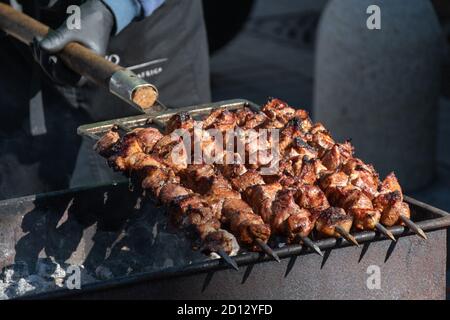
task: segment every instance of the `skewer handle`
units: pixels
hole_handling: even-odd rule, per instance
[[[134,74],[124,68],[109,61],[85,47],[77,43],[71,42],[57,55],[69,68],[98,85],[107,89],[124,100],[140,107],[140,111],[150,108],[154,104],[158,97],[158,90],[153,86],[140,79]],[[10,35],[27,45],[31,45],[35,37],[45,37],[50,30],[49,27],[34,19],[18,11],[6,4],[0,3],[0,28]]]

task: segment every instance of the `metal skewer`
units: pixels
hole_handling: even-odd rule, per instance
[[[320,248],[308,237],[304,236],[300,236],[301,239],[303,243],[314,251],[318,254],[323,257],[324,255]]]
[[[404,216],[400,215],[400,218],[408,227],[409,228],[419,236],[426,240],[427,240],[427,237],[424,231],[408,218]]]
[[[230,266],[237,271],[239,271],[239,268],[236,262],[222,249],[218,249],[217,253],[223,260],[224,261]]]
[[[279,257],[264,241],[260,239],[256,239],[255,241],[260,247],[264,252],[273,258],[279,263],[281,262],[280,258]]]
[[[336,231],[344,238],[348,241],[352,243],[358,247],[360,247],[359,243],[356,240],[350,233],[345,230],[340,226],[335,226],[335,231]]]
[[[392,232],[385,228],[382,224],[378,223],[376,223],[375,228],[380,232],[393,241],[396,242],[396,240]]]

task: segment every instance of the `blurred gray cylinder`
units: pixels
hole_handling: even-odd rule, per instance
[[[373,163],[383,177],[390,171],[395,171],[406,190],[415,190],[431,182],[434,174],[435,158],[436,109],[440,86],[440,66],[444,48],[439,24],[430,1],[420,0],[399,1],[353,0],[333,0],[328,4],[321,18],[317,41],[313,116],[315,120],[324,123],[338,140],[351,138],[356,148],[356,155],[369,163]],[[381,30],[369,30],[366,23],[370,15],[366,11],[371,4],[379,6],[381,14]]]

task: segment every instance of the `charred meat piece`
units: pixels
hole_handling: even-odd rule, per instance
[[[160,189],[158,196],[158,197],[160,201],[163,205],[168,205],[171,203],[175,202],[180,199],[184,198],[192,194],[192,191],[181,186],[181,185],[174,183],[167,183],[169,184],[164,184]]]
[[[307,237],[311,233],[314,228],[316,217],[316,215],[312,215],[308,210],[302,208],[302,209],[289,217],[286,222],[286,234],[289,244],[299,239],[297,237]]]
[[[328,189],[328,188],[332,187],[336,188],[337,187],[344,187],[348,185],[349,179],[348,175],[341,171],[329,174],[323,176],[320,181],[320,187],[324,190]]]
[[[220,171],[224,177],[228,179],[232,179],[240,176],[246,173],[249,170],[244,166],[246,165],[235,163],[237,164],[230,164],[220,165],[218,166]]]
[[[398,192],[401,197],[402,202],[403,200],[403,196],[402,189],[395,175],[396,174],[392,172],[384,179],[380,187],[379,193],[381,194],[385,194],[393,192]]]
[[[250,170],[245,173],[237,177],[231,179],[230,181],[233,188],[239,192],[244,192],[248,187],[264,184],[264,180],[258,172],[254,170]]]
[[[108,160],[110,166],[118,171],[122,171],[139,170],[139,168],[133,168],[134,164],[146,157],[143,155],[150,152],[158,141],[162,139],[162,135],[157,129],[151,128],[138,128],[125,135],[113,148],[112,153],[113,154]],[[139,156],[131,158],[132,156],[137,154],[141,154]]]
[[[264,113],[260,112],[254,112],[248,108],[244,108],[237,111],[236,110],[236,115],[237,125],[241,128],[245,130],[252,129],[256,128],[263,124],[267,119],[267,117]]]
[[[296,198],[296,203],[302,208],[308,209],[312,212],[320,212],[330,207],[330,205],[325,195],[321,189],[317,186],[313,185],[303,185],[299,187],[295,196]]]
[[[190,165],[180,173],[181,179],[182,184],[188,188],[193,190],[198,193],[203,194],[207,193],[211,187],[213,179],[216,174],[213,166],[209,165]]]
[[[270,220],[270,224],[274,233],[287,236],[288,239],[293,240],[298,236],[307,236],[312,231],[314,224],[310,219],[311,214],[307,209],[302,209],[296,204],[294,196],[295,194],[295,190],[284,189],[278,192],[275,199],[272,204],[272,216]]]
[[[179,113],[172,116],[168,121],[166,125],[166,134],[169,134],[179,129],[188,131],[192,130],[195,124],[195,121],[190,114],[183,112],[184,113]]]
[[[210,231],[210,232],[203,230],[202,225],[198,231],[202,236],[203,241],[202,252],[206,254],[216,253],[220,250],[222,250],[229,255],[232,256],[236,255],[240,249],[235,237],[232,234],[225,230],[221,229],[214,231]]]
[[[125,136],[128,140],[129,138],[133,139],[135,138],[138,142],[139,142],[142,149],[145,153],[149,153],[155,145],[163,136],[158,129],[154,128],[137,128],[132,131]]]
[[[189,162],[190,152],[186,148],[181,137],[164,136],[163,138],[159,140],[153,148],[152,155],[156,156],[161,159],[163,163],[171,168],[176,172],[178,172],[187,168],[188,160]]]
[[[336,144],[330,149],[325,152],[321,159],[324,166],[329,170],[336,170],[346,163],[353,155],[353,146],[349,143],[351,142],[347,142],[343,144]]]
[[[293,165],[294,175],[304,184],[308,184],[312,185],[318,180],[322,172],[326,171],[326,168],[324,167],[319,159],[311,159],[306,156],[301,159],[296,159]]]
[[[381,214],[381,216],[380,220],[382,224],[389,227],[391,226],[398,225],[402,225],[404,224],[400,218],[400,216],[403,216],[407,218],[410,218],[410,209],[407,203],[399,201],[398,201],[393,204],[385,208]]]
[[[311,159],[319,158],[318,157],[319,154],[318,151],[308,144],[306,142],[303,138],[299,137],[295,137],[292,141],[288,147],[288,148],[284,149],[284,156],[291,159],[294,158],[301,158],[301,159],[306,156],[307,157]]]
[[[272,202],[274,201],[277,194],[282,188],[281,184],[277,183],[261,185],[250,187],[245,191],[243,196],[245,201],[251,206],[254,212],[261,216],[263,220],[267,223],[271,221],[272,213]]]
[[[113,155],[114,150],[114,146],[119,142],[120,138],[119,134],[115,128],[114,128],[110,130],[105,134],[95,143],[94,147],[94,151],[98,153],[100,155],[107,158]]]
[[[316,224],[316,230],[322,235],[330,237],[334,237],[338,238],[341,235],[335,230],[336,226],[339,226],[349,233],[352,226],[353,221],[353,217],[345,212],[343,208],[331,207],[321,212],[321,213],[317,219]]]
[[[282,101],[278,99],[272,99],[262,108],[262,112],[267,116],[269,121],[267,123],[273,128],[281,128],[285,126],[295,115],[295,109],[291,108],[287,103]]]
[[[205,130],[212,129],[216,129],[223,132],[229,130],[233,130],[237,124],[237,120],[235,114],[226,109],[217,109],[212,111],[210,115],[204,119],[203,124],[203,129]]]
[[[350,179],[350,183],[356,187],[362,190],[365,194],[367,196],[372,200],[378,195],[378,187],[379,185],[378,176],[373,174],[371,171],[365,169],[365,167],[358,167],[349,175]]]
[[[309,144],[318,150],[319,154],[319,158],[323,156],[327,150],[331,149],[336,143],[335,142],[331,136],[327,131],[319,131],[319,132],[312,134],[311,138],[310,139]]]
[[[304,139],[307,132],[301,125],[303,121],[296,117],[288,122],[288,125],[281,130],[280,135],[279,147],[281,151],[279,153],[284,154],[289,150],[288,147],[292,147],[294,144],[294,140],[297,138],[296,145],[302,142],[306,143]]]
[[[380,211],[374,209],[370,198],[366,196],[364,192],[360,190],[355,188],[354,190],[348,193],[342,201],[342,206],[349,214],[353,216],[354,220],[354,228],[362,230],[373,230],[375,226],[380,220]]]
[[[248,205],[247,203],[240,199],[225,199],[222,210],[222,221],[237,238],[239,242],[247,246],[253,246],[253,250],[256,250],[257,246],[254,240],[259,239],[265,242],[269,239],[271,232],[270,227],[266,225],[260,216],[256,215]]]
[[[173,224],[182,228],[186,228],[192,225],[200,225],[205,223],[208,221],[215,219],[220,220],[220,213],[216,212],[212,209],[207,201],[201,195],[195,194],[191,194],[181,198],[171,203],[171,217]]]
[[[161,189],[164,185],[169,184],[179,184],[179,177],[176,176],[174,172],[166,167],[158,167],[150,166],[146,167],[142,170],[141,177],[142,181],[141,185],[144,190],[148,190],[157,198],[159,198]]]
[[[409,207],[407,203],[403,202],[403,196],[401,187],[394,173],[390,173],[385,179],[382,183],[379,189],[379,193],[377,197],[373,200],[374,207],[381,211],[381,215],[380,222],[386,226],[400,225],[404,224],[400,218],[400,216],[404,216],[410,219],[410,211]]]
[[[277,162],[273,162],[271,166],[263,166],[260,170],[265,169],[264,174],[262,177],[266,184],[279,183],[283,185],[288,185],[290,181],[286,180],[295,177],[292,165],[292,161],[285,159],[281,159]]]

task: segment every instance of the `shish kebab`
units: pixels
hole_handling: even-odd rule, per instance
[[[353,157],[353,148],[348,141],[342,144],[336,144],[327,130],[319,123],[312,125],[307,113],[298,109],[290,122],[283,130],[281,134],[280,148],[287,158],[294,156],[293,168],[299,167],[297,164],[299,159],[302,166],[313,166],[314,170],[296,173],[296,176],[309,176],[311,180],[303,180],[312,184],[315,177],[311,172],[315,173],[320,182],[319,184],[328,195],[329,201],[337,197],[332,195],[329,189],[338,191],[338,204],[334,201],[329,202],[344,208],[354,219],[355,229],[364,230],[370,230],[377,229],[391,239],[395,239],[390,231],[382,225],[391,226],[398,224],[405,224],[420,236],[426,238],[425,233],[409,219],[410,215],[408,205],[404,202],[401,188],[393,172],[381,184],[373,166],[364,164],[361,160]],[[275,99],[270,102],[264,108],[272,107],[278,109],[289,108],[284,102]],[[344,217],[342,210],[333,209],[324,213],[339,213]],[[334,180],[341,183],[347,181],[347,185],[332,185]],[[355,242],[349,235],[341,232],[343,236],[352,242]],[[349,219],[342,219],[344,225],[350,224]],[[316,228],[320,228],[323,219],[319,219]],[[292,144],[297,145],[297,148],[286,148]],[[348,175],[347,180],[339,170]],[[312,150],[309,146],[313,146],[317,154]],[[291,110],[289,114],[293,114],[295,110]]]
[[[378,204],[377,209],[381,206],[382,212],[386,212],[398,211],[398,208],[404,208],[406,204],[400,204],[403,202],[399,202],[398,199],[402,200],[401,191],[395,190],[393,191],[386,188],[381,188],[380,195],[377,199]],[[315,130],[310,130],[312,133],[310,137],[311,139],[310,141],[327,151],[328,150],[322,147],[328,145],[323,142],[332,141],[332,139],[327,137],[325,130],[320,130],[320,125],[318,126],[319,130],[313,131]],[[275,117],[274,121],[272,120],[269,124],[277,128],[282,127],[282,123],[279,119],[286,120],[281,117]],[[224,128],[232,126],[226,123],[227,116],[229,116],[229,114],[222,112],[216,112],[216,116],[222,116],[225,120],[223,124]],[[338,214],[339,210],[329,210],[324,212],[323,216],[327,217]],[[328,156],[322,151],[322,156],[325,163],[326,161]],[[320,229],[320,223],[321,219],[319,219],[316,228]],[[255,117],[250,121],[258,122]],[[264,115],[262,118],[260,112],[257,116],[264,119]],[[344,219],[344,222],[348,224],[348,219]],[[296,143],[299,143],[298,139],[296,139]],[[396,196],[392,196],[392,192]],[[265,122],[267,124],[267,118]],[[285,193],[289,195],[289,192]],[[395,225],[395,219],[393,223]],[[333,147],[328,149],[333,149]],[[394,201],[397,199],[397,202]],[[309,160],[306,162],[310,162]],[[341,214],[342,216],[345,214]],[[351,227],[351,220],[350,225]]]
[[[236,269],[236,264],[228,255],[235,255],[239,249],[235,236],[219,227],[224,224],[234,233],[238,235],[240,243],[247,246],[253,246],[253,251],[258,246],[279,261],[278,257],[266,244],[270,234],[270,228],[263,223],[259,216],[255,215],[249,206],[240,199],[240,194],[232,190],[228,185],[227,181],[211,173],[212,182],[208,190],[203,189],[203,196],[179,184],[181,179],[174,172],[183,172],[184,177],[188,176],[187,167],[179,163],[175,165],[167,155],[170,149],[174,144],[165,138],[155,129],[148,128],[135,130],[125,135],[123,139],[118,140],[118,134],[112,131],[96,143],[96,149],[101,155],[108,157],[110,165],[117,170],[140,176],[143,189],[148,191],[163,204],[170,207],[171,217],[174,224],[187,231],[193,233],[203,241],[202,251],[208,253],[213,252],[217,253]]]
[[[314,227],[314,217],[307,209],[300,209],[293,199],[294,191],[284,192],[280,184],[275,184],[258,187],[265,183],[261,175],[254,170],[249,170],[242,164],[223,164],[218,166],[236,191],[243,194],[243,198],[253,210],[266,224],[270,225],[273,233],[287,236],[290,242],[296,237],[300,237],[304,243],[322,256],[320,249],[307,237]],[[256,114],[246,108],[235,113],[224,110],[217,110],[205,119],[203,126],[207,128],[214,128],[224,131],[237,127],[247,129],[251,129],[257,126],[262,127],[263,122],[267,123],[268,117],[261,113]],[[203,189],[207,188],[211,181],[217,174],[209,166],[195,165],[190,167],[188,177],[193,180],[186,180],[184,184],[200,193],[205,193]],[[190,115],[176,115],[169,120],[166,132],[169,134],[178,129],[192,130],[195,122]],[[256,192],[247,196],[244,191],[252,185],[263,190],[271,189],[274,196],[279,192],[279,196],[275,198],[265,198],[266,194]],[[261,207],[260,203],[266,203],[265,209]],[[266,252],[274,256],[267,247]],[[280,120],[277,125],[282,125]]]
[[[247,172],[245,165],[226,165],[220,166],[235,188],[244,194],[244,198],[263,219],[267,224],[271,225],[273,233],[286,236],[289,242],[298,237],[302,239],[304,243],[322,256],[320,249],[307,237],[313,229],[320,212],[329,207],[327,200],[319,188],[309,188],[309,199],[307,192],[300,193],[298,197],[303,201],[302,205],[308,205],[309,210],[298,206],[294,199],[299,192],[298,184],[313,184],[322,170],[327,170],[321,164],[319,159],[306,161],[296,170],[287,162],[282,162],[278,175],[280,182],[265,184],[265,179],[270,181],[272,177],[262,177],[256,172]],[[237,111],[235,115],[227,111],[216,110],[207,118],[206,123],[214,122],[208,120],[214,117],[215,121],[215,128],[233,128],[236,124],[241,128],[249,129],[258,128],[282,128],[294,118],[302,122],[311,122],[306,112],[302,110],[295,111],[279,100],[274,99],[263,108],[261,113],[256,114],[248,109]],[[169,131],[178,128],[192,128],[193,119],[187,116],[177,116],[169,121]],[[347,240],[357,244],[349,232],[352,225],[352,220],[346,213],[343,226],[337,225],[332,229],[339,231]],[[301,160],[300,155],[310,154],[313,148],[309,147],[301,153],[295,153],[295,157]],[[322,226],[335,220],[335,216],[340,212],[335,210],[332,218],[328,217],[325,224],[319,224]],[[280,152],[284,153],[288,144],[284,138],[281,143]],[[292,137],[292,133],[289,129],[294,126],[287,125],[286,131],[291,134],[284,137]],[[282,171],[291,171],[290,177],[284,175]],[[307,143],[304,142],[298,146],[301,150]],[[319,233],[327,229],[319,227]],[[313,126],[304,124],[302,128]],[[304,192],[308,188],[303,188]],[[312,197],[316,198],[314,202]]]

